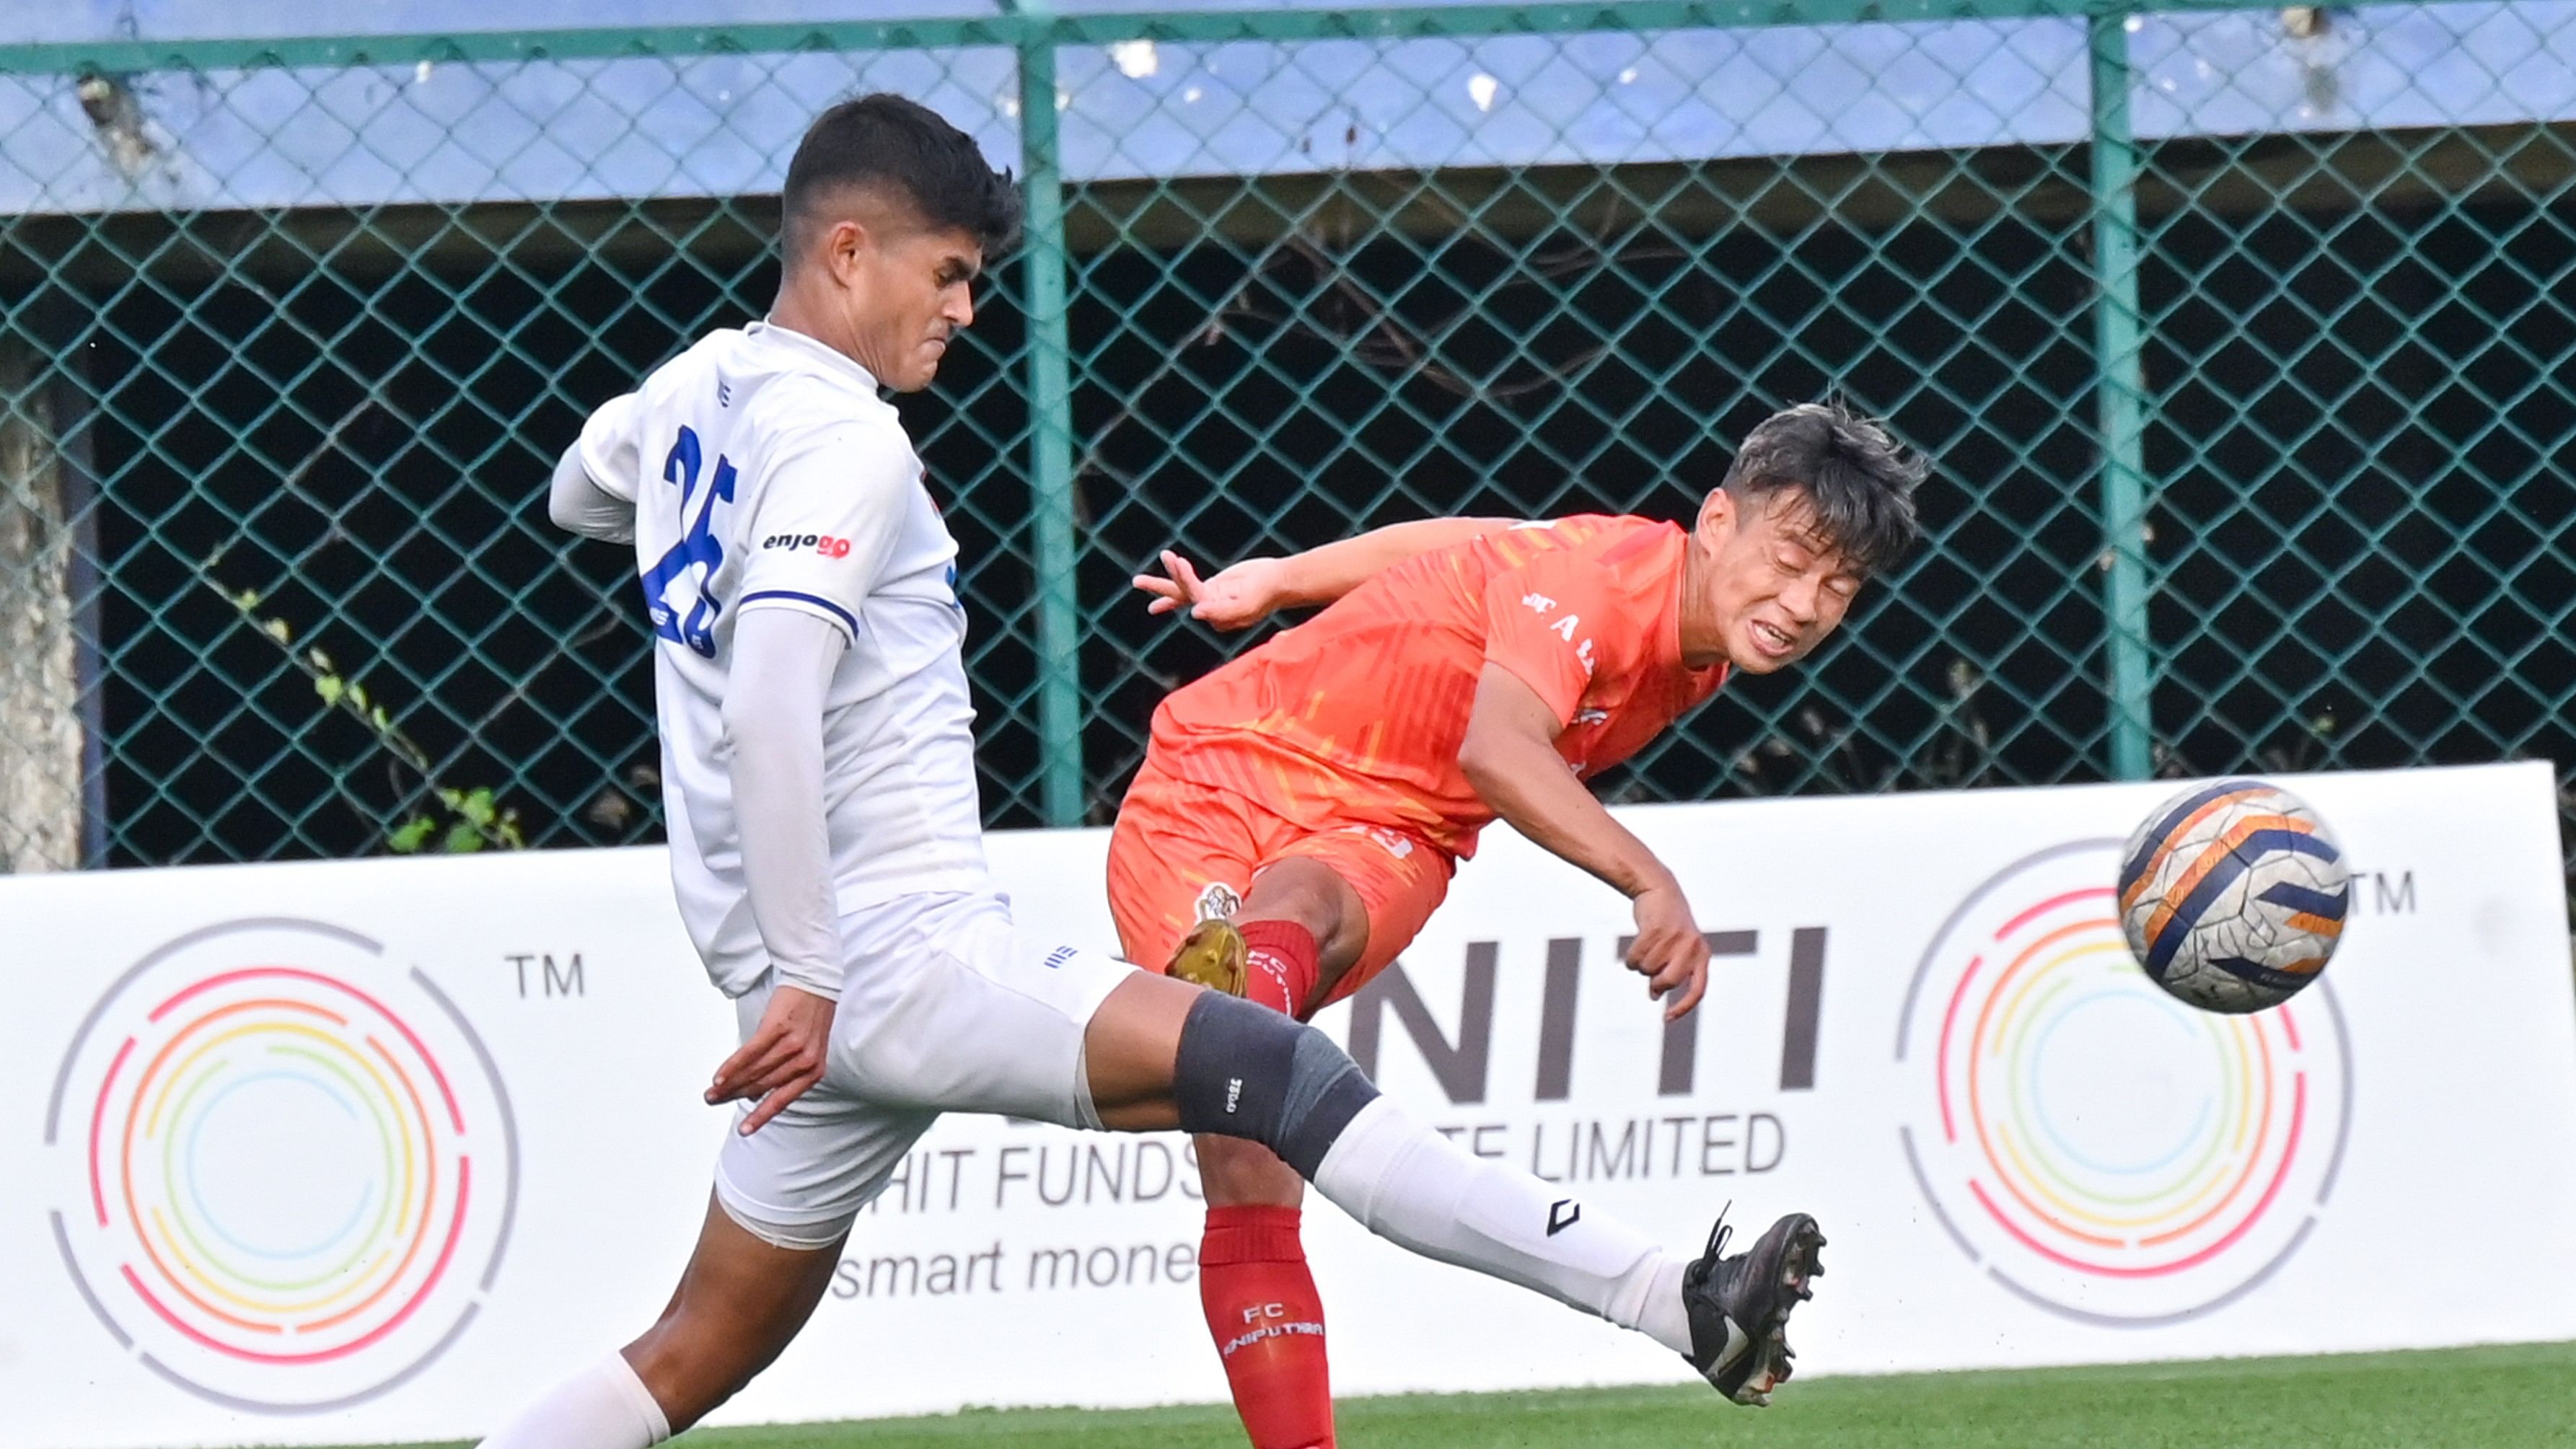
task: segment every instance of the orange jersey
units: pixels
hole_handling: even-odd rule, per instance
[[[1507,529],[1391,567],[1319,614],[1168,696],[1152,720],[1151,756],[1165,771],[1194,783],[1247,793],[1289,819],[1308,825],[1377,824],[1410,831],[1459,856],[1472,855],[1478,831],[1493,818],[1457,763],[1481,670],[1498,664],[1530,686],[1563,726],[1556,750],[1585,779],[1624,760],[1720,686],[1724,665],[1692,670],[1682,659],[1679,629],[1685,534],[1672,524],[1631,517],[1580,516]]]

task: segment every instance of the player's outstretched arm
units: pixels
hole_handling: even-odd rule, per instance
[[[1649,978],[1650,998],[1667,1000],[1667,1021],[1693,1010],[1704,993],[1709,950],[1674,875],[1637,837],[1612,817],[1557,753],[1553,742],[1564,726],[1540,695],[1509,669],[1489,662],[1482,671],[1458,760],[1465,778],[1496,815],[1535,843],[1614,887],[1632,899],[1638,933],[1628,952],[1628,965]]]
[[[1516,520],[1489,518],[1441,518],[1399,523],[1282,558],[1249,558],[1203,580],[1189,560],[1168,549],[1159,556],[1166,576],[1139,574],[1133,580],[1135,587],[1153,596],[1147,611],[1160,614],[1188,608],[1190,615],[1224,631],[1247,627],[1284,608],[1330,604],[1384,570],[1424,553],[1456,545],[1515,525]]]

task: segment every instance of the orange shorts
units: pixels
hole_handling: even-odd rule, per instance
[[[1456,862],[1450,854],[1409,831],[1364,824],[1317,828],[1288,821],[1249,795],[1186,781],[1158,767],[1150,754],[1124,797],[1111,839],[1107,866],[1109,902],[1126,957],[1149,970],[1162,970],[1180,941],[1201,918],[1232,914],[1261,870],[1280,860],[1298,856],[1319,860],[1353,888],[1368,916],[1367,940],[1360,961],[1330,989],[1322,1005],[1351,995],[1396,958],[1412,941],[1444,897]]]

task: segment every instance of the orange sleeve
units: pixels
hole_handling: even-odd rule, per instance
[[[1572,720],[1595,673],[1610,663],[1608,653],[1630,632],[1600,562],[1570,550],[1543,554],[1522,566],[1495,574],[1488,586],[1485,599],[1487,631],[1484,663],[1502,666],[1536,692],[1562,725]]]

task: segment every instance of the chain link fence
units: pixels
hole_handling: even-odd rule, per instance
[[[582,414],[707,329],[760,315],[775,284],[776,185],[803,122],[846,93],[893,88],[937,106],[1030,183],[1032,228],[931,394],[903,401],[959,540],[993,824],[1102,822],[1136,762],[1155,700],[1242,644],[1146,617],[1125,579],[1164,545],[1219,563],[1432,513],[1685,515],[1750,424],[1783,403],[1839,393],[1936,456],[1924,546],[1808,668],[1734,687],[1607,785],[1620,800],[1893,789],[2541,757],[2575,768],[2576,3],[2323,7],[1788,1],[990,17],[763,29],[0,47],[0,850],[15,869],[640,841],[659,833],[648,671],[627,559],[550,532],[541,493]]]

